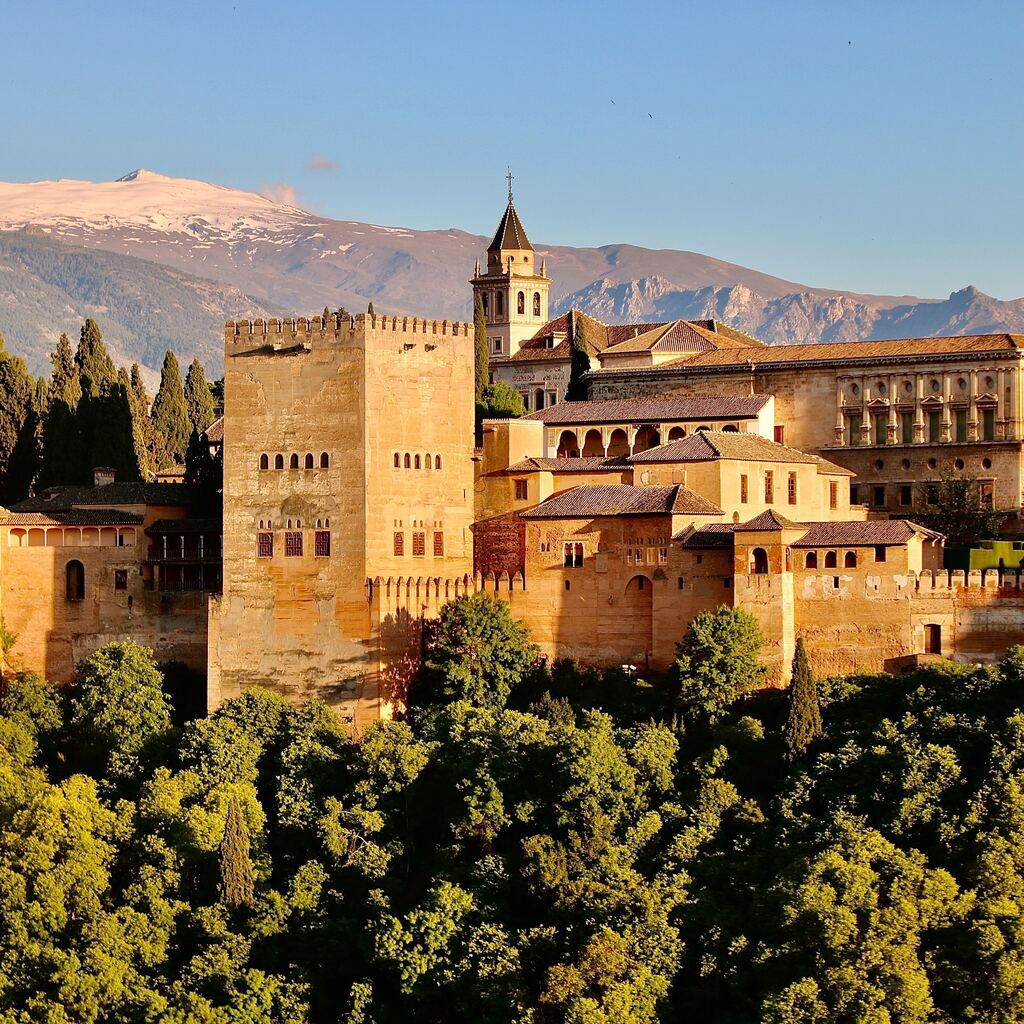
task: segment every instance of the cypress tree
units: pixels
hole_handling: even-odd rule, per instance
[[[85,460],[76,416],[76,412],[82,394],[78,367],[67,334],[61,333],[55,350],[51,355],[52,372],[46,411],[42,426],[42,460],[38,480],[38,487],[79,482]]]
[[[26,422],[31,414],[35,382],[21,357],[11,357],[4,350],[4,339],[0,335],[0,480],[4,480],[8,474],[13,453],[24,431]]]
[[[797,638],[789,690],[790,700],[789,714],[785,730],[785,738],[788,759],[794,760],[802,756],[810,745],[821,736],[823,730],[816,683],[811,670],[802,638]]]
[[[100,329],[96,321],[90,318],[85,321],[81,329],[80,338],[75,360],[83,390],[88,389],[95,396],[99,395],[104,385],[114,383],[116,379],[116,369],[103,341]]]
[[[56,350],[51,355],[52,368],[50,394],[54,400],[63,400],[72,410],[76,407],[81,394],[81,390],[78,367],[66,333],[61,333]]]
[[[159,388],[152,404],[152,421],[160,450],[157,468],[161,469],[183,463],[191,429],[178,362],[173,352],[168,351],[165,355]]]
[[[328,306],[325,306],[322,314],[322,318],[325,324],[331,318],[332,314],[331,314]]]
[[[214,402],[210,387],[205,377],[204,368],[198,359],[194,358],[187,373],[184,385],[184,396],[192,429],[201,433],[214,421]]]
[[[129,378],[129,397],[132,419],[133,442],[140,475],[143,480],[151,479],[159,460],[155,431],[150,416],[150,400],[141,376],[138,364],[133,362]]]
[[[370,316],[375,316],[375,311],[373,301],[369,301],[367,309],[367,314]]]
[[[489,355],[486,322],[483,309],[482,297],[478,294],[475,300],[474,309],[474,343],[475,365],[475,402],[480,405],[484,399],[484,392],[489,382]]]
[[[571,327],[571,353],[570,376],[565,397],[566,401],[585,401],[588,397],[585,383],[582,378],[591,368],[589,355],[587,351],[585,327],[582,316],[572,309],[569,314]]]
[[[253,869],[250,857],[249,838],[237,797],[232,795],[228,804],[224,834],[219,849],[220,877],[220,901],[230,907],[250,906],[253,901]]]

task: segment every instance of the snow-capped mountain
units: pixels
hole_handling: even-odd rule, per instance
[[[316,312],[327,306],[362,310],[370,300],[378,311],[463,319],[471,316],[469,278],[490,237],[453,228],[429,231],[332,219],[253,193],[138,169],[111,183],[65,180],[0,184],[0,333],[7,334],[8,348],[32,352],[36,366],[53,344],[44,310],[55,305],[54,323],[85,315],[110,318],[112,301],[124,331],[120,342],[126,354],[158,367],[164,346],[177,348],[183,359],[200,350],[216,373],[220,341],[213,324],[222,318]],[[809,287],[693,252],[647,249],[623,243],[589,249],[537,244],[543,228],[520,211],[553,279],[552,300],[556,313],[574,304],[609,322],[651,318],[715,316],[770,342],[828,341],[1024,329],[1024,299],[1001,303],[969,287],[944,300],[865,295]],[[120,255],[116,267],[97,253],[90,271],[89,250]],[[154,278],[160,266],[184,276]],[[21,313],[27,304],[37,310],[30,324]],[[194,278],[217,283],[196,288]],[[4,275],[5,261],[19,272]],[[496,202],[495,222],[504,205]]]

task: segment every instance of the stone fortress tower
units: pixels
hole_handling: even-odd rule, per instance
[[[508,204],[487,251],[487,266],[482,272],[478,259],[472,281],[474,308],[478,296],[482,301],[486,320],[491,362],[502,362],[515,355],[523,342],[533,337],[548,319],[550,279],[546,275],[546,261],[542,258],[537,272],[535,251],[529,240],[514,206],[512,188],[513,175],[508,173]]]
[[[318,695],[354,724],[386,716],[403,695],[402,667],[416,651],[419,623],[447,598],[469,585],[472,572],[473,466],[473,325],[400,317],[360,315],[350,319],[338,317],[227,323],[225,333],[225,383],[223,595],[209,609],[209,708],[251,686],[262,686],[299,700]]]

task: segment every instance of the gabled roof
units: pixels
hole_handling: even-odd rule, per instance
[[[580,485],[550,497],[535,507],[519,514],[525,519],[586,518],[603,516],[671,514],[720,515],[722,510],[706,499],[681,485],[653,487],[637,487],[629,485]]]
[[[735,528],[737,532],[752,532],[788,530],[805,530],[804,525],[795,522],[783,516],[772,509],[768,509],[749,521],[739,524]]]
[[[816,464],[822,472],[848,473],[818,457],[767,439],[757,434],[734,431],[699,431],[686,437],[637,453],[629,458],[630,463],[671,463],[678,462],[728,460],[810,464]]]
[[[837,522],[812,522],[803,524],[808,532],[792,546],[804,548],[819,547],[894,546],[900,546],[916,535],[939,540],[943,535],[907,520],[876,520],[871,521]]]
[[[703,352],[721,349],[732,349],[761,344],[754,339],[743,341],[708,328],[703,323],[683,320],[676,320],[667,324],[651,325],[636,325],[633,329],[633,336],[611,342],[603,351],[603,355],[615,355],[649,351],[664,352]],[[638,328],[648,327],[642,334]]]
[[[500,250],[526,250],[533,251],[533,247],[530,243],[511,199],[510,199],[491,243],[488,248],[487,252],[494,252]]]
[[[140,505],[187,506],[190,502],[192,489],[188,485],[138,482],[115,482],[101,486],[70,486],[50,489],[42,495],[27,499],[14,506],[11,510],[21,512],[65,510],[77,507],[95,507],[106,508],[123,505]]]
[[[548,425],[577,425],[620,422],[625,423],[754,418],[771,398],[766,395],[736,397],[680,398],[643,398],[559,403],[526,415],[523,419],[541,421]]]
[[[543,471],[560,473],[580,472],[621,471],[629,469],[624,457],[598,457],[561,458],[529,457],[509,466],[506,471],[510,473]]]
[[[223,443],[224,437],[224,417],[221,416],[208,426],[204,432],[207,441],[214,444]]]

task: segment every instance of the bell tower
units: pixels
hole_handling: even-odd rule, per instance
[[[512,187],[513,177],[509,171],[508,176],[508,204],[487,251],[487,262],[483,272],[478,258],[472,282],[475,305],[478,295],[483,303],[491,361],[502,361],[517,353],[522,342],[532,337],[547,322],[550,279],[546,275],[546,261],[542,258],[537,272],[535,251],[528,238],[514,206]]]

